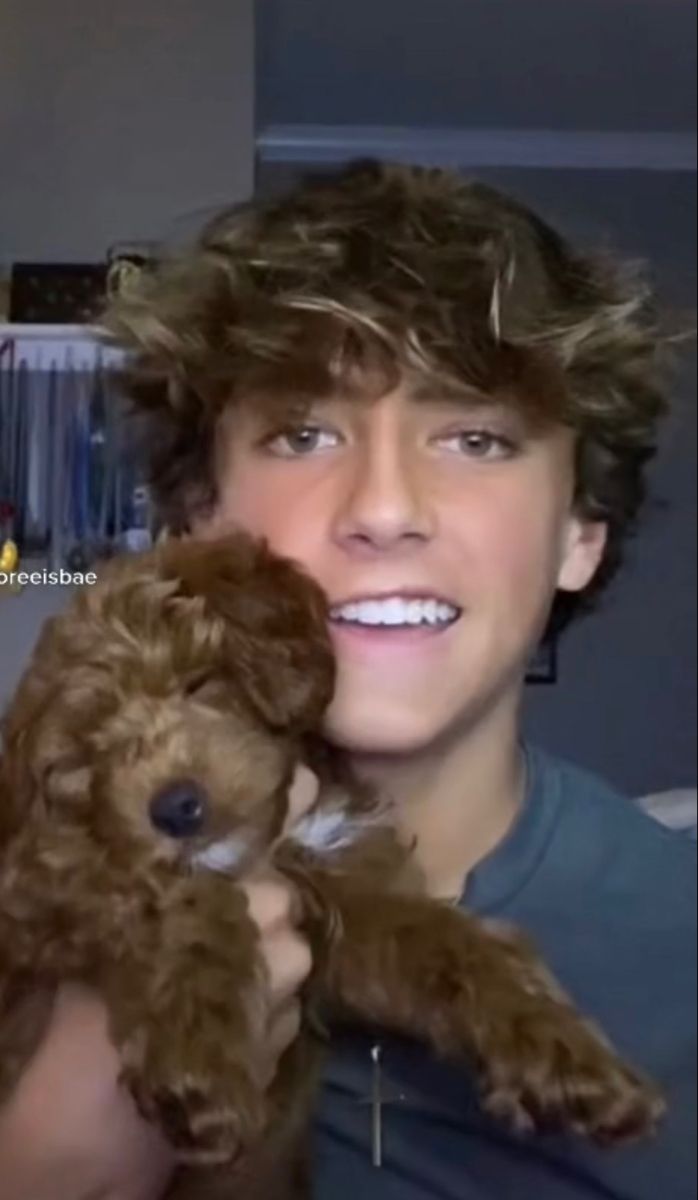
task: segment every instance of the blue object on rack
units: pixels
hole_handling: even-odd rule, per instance
[[[112,378],[99,350],[85,356],[82,342],[76,355],[52,344],[39,355],[3,354],[0,363],[0,500],[11,504],[17,516],[16,526],[23,551],[48,553],[52,570],[68,564],[75,570],[118,551],[143,549],[152,544],[150,501],[131,447],[127,443]]]

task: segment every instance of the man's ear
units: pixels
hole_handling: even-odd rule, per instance
[[[569,517],[563,535],[562,555],[558,575],[557,586],[559,590],[569,592],[581,592],[591,583],[602,561],[608,540],[608,526],[606,522],[592,521],[576,515]]]

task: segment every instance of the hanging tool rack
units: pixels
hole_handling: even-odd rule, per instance
[[[102,343],[98,331],[87,326],[0,324],[0,546],[16,545],[19,557],[42,558],[51,569],[85,570],[99,558],[108,557],[118,549],[144,549],[151,541],[151,516],[149,498],[133,458],[116,389],[113,368],[119,364],[120,354]]]

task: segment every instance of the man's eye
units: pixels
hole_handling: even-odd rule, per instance
[[[494,461],[500,461],[515,457],[519,447],[515,441],[500,434],[485,430],[461,430],[439,439],[441,445],[451,452],[477,460]]]
[[[335,447],[339,440],[339,435],[331,430],[311,425],[288,428],[277,432],[265,439],[264,444],[265,448],[273,454],[285,457],[296,457],[305,456]]]

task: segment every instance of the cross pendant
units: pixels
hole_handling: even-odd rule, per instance
[[[375,1168],[380,1169],[383,1165],[383,1103],[382,1070],[382,1048],[379,1044],[372,1049],[371,1056],[373,1065],[372,1086],[372,1161]]]

